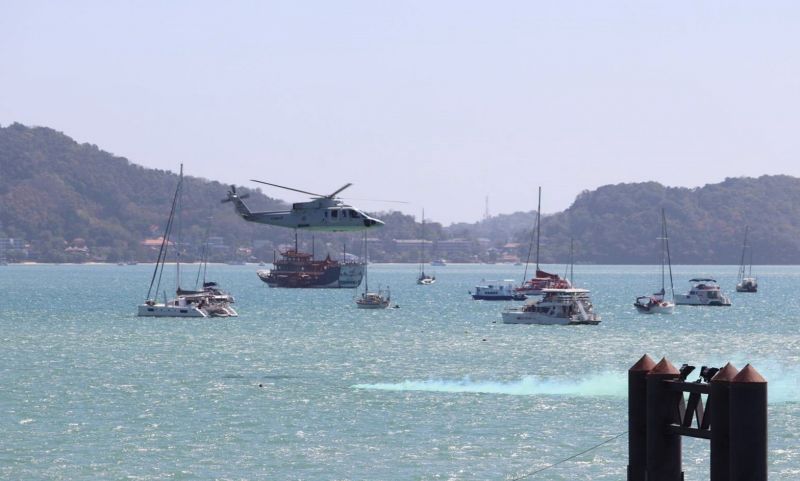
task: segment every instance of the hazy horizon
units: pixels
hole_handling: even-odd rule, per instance
[[[481,219],[487,194],[491,215],[536,209],[536,186],[543,186],[543,213],[565,210],[579,193],[605,184],[652,181],[675,187],[696,187],[733,177],[781,174],[800,176],[800,138],[794,133],[800,108],[800,59],[797,35],[800,5],[790,2],[747,4],[675,2],[669,3],[506,2],[497,4],[462,2],[338,3],[240,2],[112,3],[91,1],[74,3],[4,2],[0,7],[0,87],[0,123],[50,127],[140,165],[174,171],[182,161],[189,175],[256,188],[252,178],[325,194],[351,181],[346,197],[406,200],[409,205],[351,201],[365,210],[400,210],[418,217],[423,206],[428,218],[447,224]],[[264,194],[291,202],[305,196],[263,186]]]

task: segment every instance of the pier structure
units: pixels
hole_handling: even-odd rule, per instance
[[[696,381],[688,383],[687,378],[696,367],[684,363],[679,370],[664,357],[657,364],[646,354],[628,370],[629,462],[627,472],[627,481],[683,481],[681,442],[683,436],[708,439],[710,443],[710,481],[767,481],[767,382],[749,363],[739,372],[730,362],[720,369],[703,366]]]

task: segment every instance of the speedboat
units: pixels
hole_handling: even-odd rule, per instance
[[[526,300],[526,295],[514,292],[514,280],[497,280],[483,281],[484,283],[475,287],[475,293],[470,292],[474,300],[506,301],[511,300]]]
[[[594,312],[593,306],[589,295],[590,291],[585,289],[569,288],[565,289],[544,289],[543,296],[540,300],[529,299],[522,307],[508,308],[502,312],[502,320],[504,324],[569,325],[595,325],[600,323],[601,319],[599,315]]]
[[[688,294],[675,294],[675,304],[680,305],[711,306],[731,306],[730,298],[723,293],[715,280],[710,278],[695,278],[688,281],[694,283]]]

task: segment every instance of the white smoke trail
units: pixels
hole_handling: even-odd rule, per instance
[[[563,378],[544,378],[537,376],[526,376],[517,381],[473,381],[468,375],[460,380],[408,380],[396,383],[356,384],[352,388],[391,391],[417,391],[455,393],[475,393],[517,395],[607,396],[624,397],[627,393],[627,375],[616,373],[605,373],[575,380]]]

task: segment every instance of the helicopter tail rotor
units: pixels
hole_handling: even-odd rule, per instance
[[[231,202],[235,200],[241,200],[250,197],[250,194],[245,193],[241,195],[237,194],[236,187],[235,185],[231,185],[226,198],[221,200],[221,203]]]

